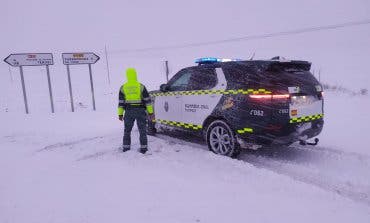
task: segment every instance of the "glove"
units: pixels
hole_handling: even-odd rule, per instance
[[[153,112],[152,114],[148,114],[148,120],[152,122],[155,120],[155,116]]]
[[[123,121],[123,115],[119,115],[118,118],[120,121]]]

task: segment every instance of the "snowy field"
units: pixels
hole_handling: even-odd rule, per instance
[[[152,91],[165,81],[163,61],[168,60],[171,77],[181,68],[192,65],[195,58],[212,56],[225,58],[268,59],[277,56],[312,61],[312,73],[324,84],[345,88],[355,92],[370,88],[368,61],[370,57],[370,23],[331,29],[314,29],[319,27],[356,21],[370,21],[370,2],[365,0],[308,0],[252,1],[192,0],[124,1],[120,0],[94,1],[2,0],[0,8],[0,59],[12,53],[53,53],[55,63],[50,69],[56,114],[51,114],[45,67],[24,67],[25,78],[30,114],[25,115],[19,70],[1,62],[0,68],[0,223],[32,223],[49,222],[58,223],[145,222],[175,223],[202,222],[216,223],[231,222],[346,222],[370,223],[370,147],[367,141],[370,131],[370,95],[356,96],[336,91],[325,91],[325,122],[319,145],[315,147],[294,145],[273,150],[243,151],[238,160],[212,154],[199,139],[191,139],[185,135],[159,135],[149,138],[149,154],[143,155],[134,150],[124,153],[119,150],[122,141],[123,125],[116,117],[117,97],[118,89],[125,79],[123,73],[128,66],[137,68],[140,81]],[[93,66],[97,111],[92,111],[88,66],[70,66],[76,113],[70,112],[66,67],[62,64],[61,55],[65,52],[95,52],[102,58]],[[200,43],[287,32],[311,27],[312,31],[266,38],[173,48],[167,46]],[[132,133],[134,148],[139,148],[137,128]],[[107,45],[109,65],[104,56]],[[142,50],[155,47],[160,49]]]
[[[157,137],[149,137],[150,151],[149,155],[143,155],[134,150],[124,154],[119,151],[122,134],[122,125],[116,118],[113,111],[104,111],[91,112],[89,107],[76,113],[36,114],[29,115],[6,113],[1,114],[0,143],[1,152],[0,161],[0,222],[185,222],[227,222],[231,219],[236,222],[276,222],[276,220],[290,222],[368,222],[370,218],[370,153],[365,139],[369,130],[369,119],[365,115],[370,97],[353,97],[336,93],[326,93],[325,129],[320,137],[321,143],[316,147],[302,147],[297,145],[272,151],[243,152],[239,159],[232,159],[212,154],[199,140],[189,141],[187,136],[170,137],[162,134]],[[355,108],[358,113],[357,123],[348,117],[349,107]],[[138,147],[138,133],[136,129],[133,133],[133,147]],[[342,112],[336,112],[338,107],[343,108]]]

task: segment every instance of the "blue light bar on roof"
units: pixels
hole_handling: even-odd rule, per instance
[[[208,57],[204,58],[199,58],[195,60],[195,63],[201,64],[205,64],[221,62],[225,62],[238,61],[243,61],[240,59],[234,59],[218,58],[211,57]]]
[[[213,63],[218,62],[218,58],[208,57],[204,58],[199,58],[195,60],[195,63],[200,63],[198,64],[205,63]]]

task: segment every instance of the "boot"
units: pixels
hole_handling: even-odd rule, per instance
[[[140,148],[139,152],[143,154],[145,154],[148,150],[146,147],[144,148]]]
[[[122,150],[124,152],[131,150],[130,149],[130,147],[124,147],[123,145]]]

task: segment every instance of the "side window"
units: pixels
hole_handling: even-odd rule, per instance
[[[238,63],[234,63],[236,64],[225,65],[223,69],[224,72],[226,76],[227,80],[233,83],[233,87],[238,88],[244,88],[247,86],[252,87],[254,86],[256,82],[260,82],[260,79],[258,79],[257,74],[256,67],[250,64]]]
[[[194,69],[191,76],[188,90],[207,90],[212,88],[216,86],[217,84],[217,76],[214,68],[201,68],[203,69],[196,68],[198,69]]]
[[[191,75],[191,73],[187,70],[182,70],[184,71],[180,71],[180,73],[175,76],[179,76],[170,84],[169,89],[171,91],[183,91],[187,90]]]

